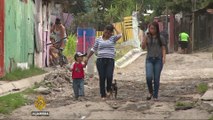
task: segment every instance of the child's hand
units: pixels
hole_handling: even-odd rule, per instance
[[[83,68],[84,67],[86,67],[88,62],[88,60],[87,58],[84,62]]]
[[[69,68],[69,71],[72,72],[74,70],[71,68]]]
[[[85,59],[84,64],[87,65],[88,61],[88,59]]]

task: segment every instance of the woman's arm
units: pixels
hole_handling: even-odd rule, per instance
[[[60,37],[62,40],[65,36],[64,37],[65,33],[65,29],[61,24],[60,28],[61,34],[60,33]]]
[[[145,34],[142,42],[142,49],[146,49],[147,45],[147,36]]]
[[[87,55],[87,59],[91,59],[90,58],[94,53],[95,52],[91,50],[88,56]]]
[[[114,26],[116,25],[113,25],[114,29],[116,32],[116,34],[121,34],[121,32]]]
[[[88,62],[88,61],[90,58],[94,53],[93,49],[92,51],[91,49],[90,51],[85,61],[84,62],[86,66]]]
[[[115,26],[114,24],[113,26],[116,33],[115,40],[114,38],[115,42],[119,40],[122,36],[122,34]]]
[[[141,44],[143,40],[143,31],[141,30],[139,30],[139,34],[138,35],[140,42]]]
[[[94,52],[98,50],[98,43],[99,45],[98,39],[96,39],[93,47],[90,51],[85,61],[86,65],[87,63],[90,58],[94,53]]]

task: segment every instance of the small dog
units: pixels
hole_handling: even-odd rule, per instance
[[[117,93],[118,89],[116,79],[114,79],[114,84],[113,82],[111,88],[112,92],[111,90],[110,95],[111,96],[113,97],[113,93],[116,100],[117,96]]]

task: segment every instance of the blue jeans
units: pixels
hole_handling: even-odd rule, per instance
[[[158,98],[158,94],[160,82],[160,75],[163,67],[162,58],[154,57],[148,57],[146,60],[146,78],[147,84],[149,91],[149,93],[153,95],[154,98]],[[153,89],[153,85],[152,81],[154,80],[154,91]]]
[[[111,91],[111,87],[113,78],[114,66],[114,59],[106,58],[98,58],[96,62],[96,64],[99,76],[99,81],[100,91],[101,97],[106,97],[105,83],[107,79],[107,92],[110,92]]]
[[[78,98],[80,96],[84,96],[84,79],[73,79],[73,89],[75,96],[75,98]]]

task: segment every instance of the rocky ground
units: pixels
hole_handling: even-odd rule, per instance
[[[203,94],[199,93],[196,88],[201,83],[205,83],[209,84],[209,89],[211,89],[211,83],[213,83],[213,62],[211,53],[203,52],[188,55],[176,54],[176,53],[167,55],[167,60],[162,72],[160,89],[159,94],[159,101],[146,101],[147,89],[145,79],[145,56],[139,57],[135,62],[123,69],[115,69],[114,77],[117,81],[118,87],[118,94],[117,99],[113,98],[104,101],[100,99],[97,75],[93,78],[88,78],[84,81],[86,82],[85,87],[86,98],[76,101],[73,99],[72,83],[69,79],[69,71],[62,69],[58,69],[52,72],[50,75],[46,76],[44,81],[38,84],[39,88],[35,90],[39,93],[27,97],[34,101],[38,95],[42,94],[46,100],[47,104],[45,110],[50,112],[50,117],[41,117],[31,116],[31,111],[35,111],[36,109],[33,104],[33,102],[16,110],[5,118],[14,119],[209,119],[213,114],[213,110],[212,101],[204,101],[200,99]]]

